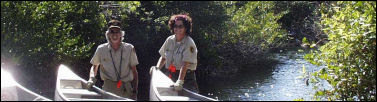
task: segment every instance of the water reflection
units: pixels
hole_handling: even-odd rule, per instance
[[[233,78],[225,79],[214,79],[209,80],[201,86],[201,93],[209,93],[204,95],[221,100],[239,101],[254,100],[277,100],[290,101],[296,99],[302,98],[305,100],[311,100],[315,91],[312,84],[306,84],[307,78],[296,78],[299,76],[303,76],[302,69],[304,64],[306,72],[310,73],[318,70],[317,66],[313,65],[306,61],[305,61],[303,57],[305,53],[300,53],[295,50],[291,50],[289,51],[282,51],[282,53],[275,53],[274,58],[280,62],[275,65],[271,65],[267,66],[263,65],[250,66],[251,70],[243,71]]]

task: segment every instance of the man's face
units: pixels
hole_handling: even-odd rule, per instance
[[[109,34],[108,32],[109,35],[108,36],[110,40],[111,43],[120,43],[121,39],[121,33],[119,28],[111,28]]]

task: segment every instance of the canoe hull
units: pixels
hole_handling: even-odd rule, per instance
[[[10,73],[7,72],[2,69],[1,70],[1,101],[51,101],[51,100],[36,93],[35,93],[24,87],[15,81]]]
[[[58,101],[133,101],[133,100],[126,98],[121,97],[109,92],[103,90],[95,86],[93,86],[93,90],[88,90],[86,87],[87,81],[81,78],[70,70],[69,68],[63,65],[60,65],[58,72],[57,83],[56,81],[55,100]]]
[[[191,91],[185,88],[181,91],[175,91],[170,85],[174,84],[174,82],[168,77],[159,70],[153,66],[152,71],[150,87],[150,101],[216,101],[216,100],[199,94]]]

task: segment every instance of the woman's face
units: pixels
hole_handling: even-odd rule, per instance
[[[186,33],[186,29],[184,25],[183,26],[183,21],[181,20],[179,20],[175,22],[174,28],[174,32],[176,35],[176,36],[180,37],[184,37]]]
[[[111,31],[107,34],[110,34],[108,36],[111,42],[114,43],[120,43],[121,38],[121,34],[120,29],[116,28],[113,28],[109,30]]]

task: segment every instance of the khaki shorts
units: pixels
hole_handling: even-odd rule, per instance
[[[118,83],[117,81],[105,80],[104,81],[103,87],[102,85],[103,90],[113,93],[119,96],[127,98],[131,98],[131,96],[135,94],[132,90],[134,90],[132,86],[131,81],[127,82],[122,82],[122,84],[120,88],[117,88],[117,83]]]

